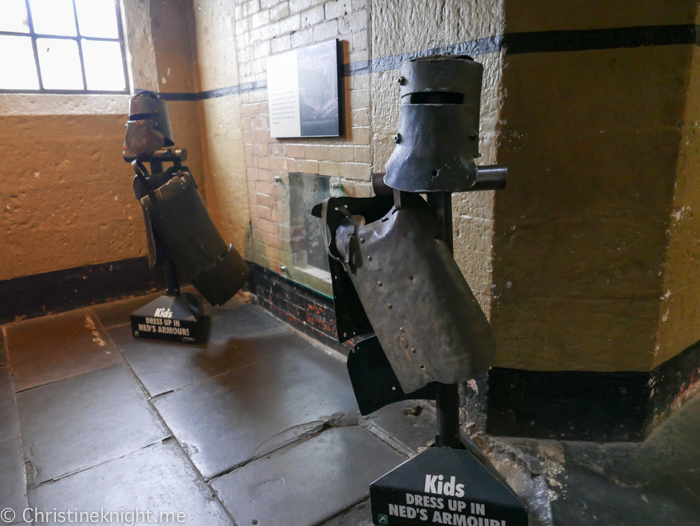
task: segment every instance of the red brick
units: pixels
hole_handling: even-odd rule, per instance
[[[286,156],[286,151],[285,144],[273,139],[268,146],[268,152],[270,156],[282,157]]]
[[[281,170],[286,171],[288,168],[288,162],[286,158],[278,157],[269,157],[269,165],[271,169],[277,170]]]
[[[273,247],[277,249],[279,248],[279,240],[276,234],[272,234],[262,231],[261,233],[263,241],[264,244],[268,246]]]
[[[260,220],[260,230],[271,235],[278,236],[278,228],[277,224],[266,220]]]
[[[267,130],[260,130],[255,132],[255,138],[258,143],[266,143],[270,140],[269,131]]]
[[[274,183],[270,181],[257,180],[255,183],[255,192],[268,195],[275,195],[275,190]]]
[[[304,159],[306,156],[306,147],[303,145],[286,145],[286,153],[288,157],[300,159]]]

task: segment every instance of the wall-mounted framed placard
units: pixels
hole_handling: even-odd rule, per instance
[[[320,137],[336,137],[340,135],[339,89],[339,66],[338,39],[328,41],[296,49],[267,59],[267,84],[269,111],[270,135],[274,138]]]

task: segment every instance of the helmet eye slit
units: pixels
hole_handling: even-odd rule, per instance
[[[410,94],[410,104],[464,104],[464,96],[462,93],[450,92],[442,92],[433,91],[429,92],[415,92]]]

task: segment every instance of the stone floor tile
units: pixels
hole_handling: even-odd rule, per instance
[[[664,474],[652,480],[641,488],[641,493],[645,495],[653,495],[665,498],[673,502],[680,507],[687,509],[700,518],[700,471],[693,470],[682,472]]]
[[[700,470],[700,396],[696,396],[687,402],[648,437],[643,443],[613,443],[601,444],[586,442],[563,442],[567,464],[579,464],[585,466],[592,466],[610,478],[617,480],[628,486],[640,486],[662,474]]]
[[[6,343],[14,379],[15,388],[18,392],[55,381],[111,366],[121,361],[115,348],[93,314],[88,310],[79,310],[57,315],[38,318],[6,326]]]
[[[237,335],[247,334],[266,335],[275,334],[289,330],[289,326],[275,318],[262,308],[256,305],[243,303],[236,300],[235,304],[213,308],[209,312],[212,322],[210,341],[219,341]]]
[[[88,468],[162,440],[170,435],[147,401],[145,395],[128,369],[122,365],[117,365],[22,392],[17,395],[20,426],[29,482],[34,485]]]
[[[225,375],[201,381],[154,400],[155,406],[179,441],[189,452],[195,464],[207,479],[284,445],[309,432],[320,429],[335,413],[348,414],[354,419],[358,410],[343,363],[321,352],[301,337],[291,335],[284,344],[284,354]]]
[[[11,371],[9,367],[0,367],[0,441],[7,440],[19,436],[19,429],[17,411],[16,398],[13,386]]]
[[[232,526],[233,522],[219,502],[174,441],[170,440],[146,448],[54,482],[48,483],[30,491],[29,496],[30,506],[41,511],[65,510],[119,512],[133,512],[146,512],[150,511],[153,522],[163,512],[185,513],[185,523],[175,520],[163,521],[156,524],[186,524],[196,526]],[[125,521],[113,521],[114,524],[130,524],[134,522],[127,517]],[[144,525],[149,524],[147,516],[145,520],[140,520],[135,524]]]
[[[9,367],[0,367],[0,502],[0,510],[10,508],[16,513],[15,517],[17,521],[21,520],[21,513],[27,506],[25,469],[22,454],[15,396]]]
[[[677,526],[697,526],[699,508],[690,506],[686,502],[675,500],[651,490],[643,490],[633,487],[624,487],[600,474],[578,466],[568,466],[566,470],[566,479],[558,492],[558,497],[551,502],[554,526],[656,526],[670,524]]]
[[[292,333],[283,323],[268,315],[260,307],[244,304],[235,309],[215,309],[211,316],[211,334],[208,343],[195,345],[140,339],[132,337],[130,326],[112,329],[109,334],[151,396],[155,396],[184,387],[197,381],[245,367],[286,352],[287,345],[293,345],[300,340],[291,338]]]
[[[0,367],[5,365],[8,363],[8,359],[6,347],[5,343],[4,328],[0,326]]]
[[[426,447],[430,441],[434,440],[437,428],[434,410],[426,409],[423,402],[410,400],[391,404],[367,416],[367,420],[375,425],[394,439],[399,441],[411,451],[418,452],[418,448]]]
[[[210,307],[210,309],[219,309],[223,308],[228,309],[236,309],[250,302],[250,298],[248,293],[239,292],[239,293],[229,300],[229,301],[222,305],[214,308]],[[247,300],[244,295],[247,295]]]
[[[25,475],[25,469],[22,454],[19,436],[0,441],[0,484],[0,510],[7,508],[12,509],[15,513],[15,522],[21,521],[21,517],[22,511],[28,507],[27,497],[26,493],[27,485]],[[0,524],[4,524],[1,519]]]
[[[94,306],[92,308],[104,328],[108,329],[119,326],[130,324],[130,314],[134,311],[154,300],[163,293],[156,293],[112,302]]]
[[[321,523],[320,526],[373,526],[370,501],[367,499],[343,511],[330,519]]]
[[[406,459],[364,429],[353,426],[330,429],[308,440],[255,461],[213,481],[212,485],[239,525],[263,525],[310,526],[334,516],[366,498],[369,493],[369,484],[395,467]]]

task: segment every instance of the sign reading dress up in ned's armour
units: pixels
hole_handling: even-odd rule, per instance
[[[383,524],[401,526],[433,525],[468,526],[528,526],[527,509],[514,493],[468,451],[446,448],[429,448],[417,456],[407,461],[370,485],[370,492],[374,524]]]

